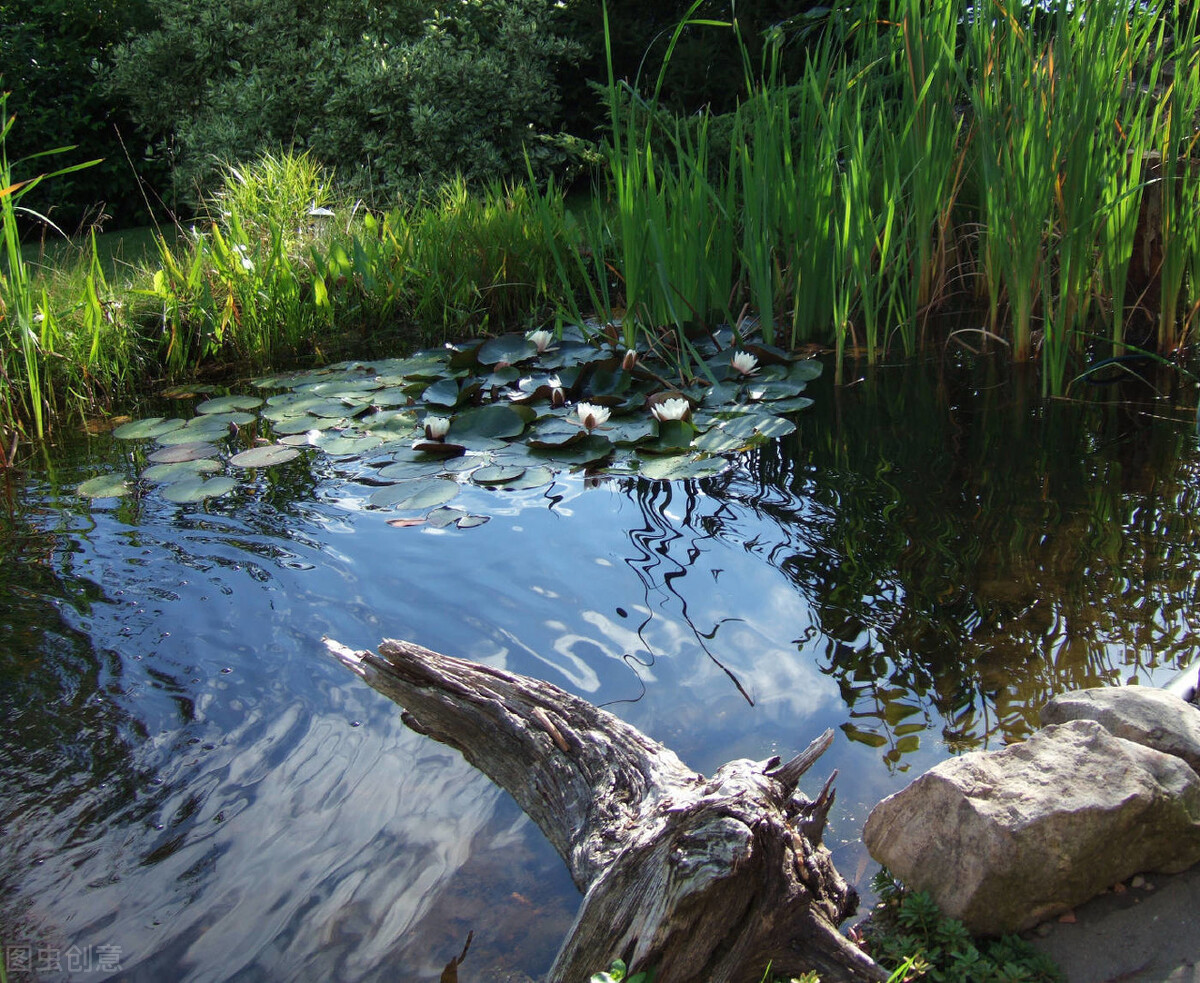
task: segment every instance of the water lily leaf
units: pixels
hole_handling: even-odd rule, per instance
[[[550,468],[543,466],[523,468],[522,473],[518,478],[505,482],[504,488],[509,491],[527,490],[541,487],[553,483],[555,474]]]
[[[382,383],[374,376],[362,376],[358,378],[340,379],[318,384],[312,387],[313,394],[336,399],[360,396],[383,387]]]
[[[794,382],[808,382],[820,377],[823,371],[823,364],[815,359],[805,359],[791,364],[787,377]]]
[[[370,394],[370,402],[372,406],[382,408],[405,406],[409,405],[413,400],[405,388],[394,386],[385,389],[381,389]]]
[[[444,528],[466,518],[468,514],[463,510],[450,506],[443,506],[434,509],[425,517],[432,528]]]
[[[583,428],[562,417],[553,417],[539,423],[535,431],[528,441],[529,447],[548,449],[564,447],[587,438],[587,431]]]
[[[618,397],[629,390],[632,380],[630,373],[623,371],[617,362],[617,367],[613,369],[598,367],[592,375],[590,381],[591,395],[590,400],[594,402],[605,403],[605,397]]]
[[[423,392],[421,398],[427,403],[437,406],[453,407],[457,405],[460,397],[459,385],[456,379],[442,379],[426,388]]]
[[[301,455],[297,448],[285,445],[275,444],[268,444],[253,447],[234,455],[230,459],[230,463],[243,468],[265,467],[285,463]]]
[[[722,422],[719,426],[726,434],[737,437],[749,437],[756,433],[766,437],[775,437],[787,435],[797,430],[795,423],[782,417],[757,413],[742,413]]]
[[[434,459],[429,460],[401,461],[388,465],[378,471],[379,478],[398,481],[403,480],[439,476],[447,471],[447,462]],[[466,460],[464,457],[456,460]]]
[[[207,423],[203,426],[185,426],[157,436],[155,440],[160,446],[165,447],[184,444],[210,442],[225,438],[229,436],[228,424],[218,423]],[[202,417],[197,419],[206,420],[209,418]]]
[[[511,365],[498,368],[483,381],[483,389],[503,389],[518,381],[521,374],[517,368]]]
[[[698,459],[689,455],[677,455],[647,459],[641,462],[639,469],[641,475],[652,480],[677,480],[710,477],[717,475],[728,467],[728,462],[721,458]]]
[[[112,430],[112,436],[121,439],[150,439],[183,427],[186,423],[181,419],[165,419],[161,417],[155,417],[123,424]]]
[[[573,372],[577,375],[578,367],[594,362],[611,358],[611,353],[587,343],[563,341],[559,343],[556,350],[544,352],[539,361],[542,368],[552,371],[561,369],[564,374],[563,381],[565,385],[574,385],[575,376],[567,383],[565,372]]]
[[[331,456],[352,455],[359,455],[380,445],[383,441],[380,436],[362,434],[356,435],[339,435],[329,432],[325,432],[311,438],[309,442]]]
[[[413,410],[389,410],[375,413],[363,421],[363,425],[371,432],[398,433],[407,433],[415,428],[417,420],[417,412]]]
[[[595,463],[608,457],[613,451],[613,444],[601,435],[594,434],[584,434],[578,439],[562,446],[533,446],[531,441],[530,454],[540,459],[566,466],[575,466]]]
[[[695,449],[713,454],[732,453],[741,449],[747,445],[748,438],[726,433],[718,427],[714,428],[698,436],[694,443]]]
[[[487,340],[481,345],[476,354],[478,361],[484,365],[494,365],[501,362],[512,364],[537,355],[537,347],[522,334],[512,333]]]
[[[352,418],[367,412],[370,408],[369,404],[364,402],[357,402],[345,399],[327,400],[308,407],[306,411],[309,415],[322,418]]]
[[[522,434],[526,426],[526,417],[532,413],[525,407],[526,413],[519,412],[518,408],[507,404],[493,404],[467,410],[455,416],[450,425],[449,436],[459,441],[469,438],[513,438]]]
[[[432,458],[444,458],[457,457],[463,455],[467,449],[462,444],[446,441],[438,441],[418,440],[412,444],[412,450],[425,454]]]
[[[614,420],[607,424],[603,434],[615,444],[635,444],[655,436],[656,430],[656,421],[651,417],[646,417],[624,420]]]
[[[788,414],[801,411],[813,405],[813,400],[808,397],[799,396],[794,398],[773,401],[770,406],[772,413],[779,415]]]
[[[341,421],[331,418],[303,416],[298,418],[284,420],[273,424],[272,429],[275,434],[280,436],[305,434],[311,431],[319,432],[336,428],[339,423],[344,423],[349,421]]]
[[[788,381],[769,382],[751,382],[746,388],[749,399],[753,401],[776,400],[798,396],[805,389],[805,383],[796,383]]]
[[[186,426],[192,429],[203,429],[214,428],[231,424],[239,427],[254,423],[259,419],[256,415],[245,411],[230,411],[230,412],[210,414],[193,418]]]
[[[219,449],[211,443],[194,440],[190,442],[181,443],[161,448],[148,456],[148,460],[153,463],[174,463],[214,457],[219,453]]]
[[[648,450],[657,453],[676,453],[689,450],[696,435],[696,428],[688,421],[671,420],[658,422],[658,435],[656,439],[641,445],[641,449]]]
[[[459,529],[464,529],[476,527],[484,524],[490,521],[490,516],[471,514],[463,517],[458,520],[456,524]]]
[[[370,497],[371,504],[382,507],[394,507],[398,509],[425,509],[440,505],[452,499],[459,493],[460,487],[455,480],[441,478],[428,478],[402,482],[379,489]]]
[[[478,469],[471,474],[471,480],[476,484],[484,486],[497,485],[506,485],[520,478],[526,472],[524,467],[512,465],[490,465]]]
[[[263,405],[263,398],[244,395],[230,395],[200,402],[195,408],[197,412],[202,414],[223,413],[233,411],[244,411],[257,408]]]
[[[81,496],[93,499],[123,497],[130,493],[130,486],[120,474],[106,474],[94,477],[83,482],[77,487],[76,492]]]
[[[150,481],[174,481],[186,477],[192,477],[205,473],[212,473],[221,469],[221,463],[210,459],[192,459],[178,462],[154,464],[142,471],[140,477]]]
[[[227,476],[217,476],[206,480],[198,475],[167,484],[162,491],[163,497],[172,502],[180,504],[192,503],[227,494],[238,487],[238,482]]]

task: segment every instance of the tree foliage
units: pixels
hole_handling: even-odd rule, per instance
[[[105,212],[121,223],[133,224],[143,212],[143,203],[133,171],[117,136],[119,130],[135,167],[153,181],[155,176],[128,116],[100,90],[93,69],[113,46],[147,15],[147,0],[17,0],[0,3],[0,88],[10,91],[9,110],[17,119],[9,135],[7,150],[17,180],[36,176],[35,162],[21,163],[30,155],[62,146],[76,145],[72,161],[103,158],[100,165],[39,185],[23,204],[50,217],[68,232],[84,219],[96,220]]]
[[[559,9],[552,0],[475,0],[447,5],[418,0],[381,4],[357,0],[147,0],[155,24],[115,48],[105,78],[109,93],[129,104],[131,114],[171,164],[176,190],[185,201],[197,201],[224,163],[246,160],[265,150],[308,150],[347,179],[358,175],[364,190],[384,195],[409,188],[422,179],[460,173],[470,181],[525,172],[524,147],[542,147],[536,158],[543,168],[556,164],[564,152],[548,151],[538,138],[552,134],[560,115],[555,69],[575,58],[579,49],[556,33]]]

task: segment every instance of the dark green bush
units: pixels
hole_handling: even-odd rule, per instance
[[[379,4],[350,0],[309,3],[282,0],[147,0],[157,25],[114,49],[106,80],[113,96],[129,101],[134,118],[170,160],[176,193],[193,204],[214,184],[222,163],[248,160],[264,151],[307,150],[379,200],[420,183],[460,173],[473,182],[525,173],[524,150],[529,145],[543,170],[561,162],[566,151],[551,152],[539,138],[552,135],[560,113],[555,68],[574,59],[578,49],[555,33],[559,11],[553,0],[481,0],[467,4],[440,5],[424,0]]]
[[[147,0],[18,0],[0,3],[0,87],[11,92],[8,111],[20,120],[10,134],[7,151],[10,161],[17,162],[33,154],[61,146],[78,145],[69,156],[71,162],[102,158],[101,164],[39,185],[22,203],[27,207],[47,215],[69,233],[86,220],[95,221],[107,213],[116,224],[130,225],[146,219],[143,200],[118,136],[118,129],[137,170],[153,183],[158,177],[122,105],[109,99],[99,86],[93,68],[124,35],[147,17]],[[14,178],[27,179],[36,176],[38,161],[14,164]]]

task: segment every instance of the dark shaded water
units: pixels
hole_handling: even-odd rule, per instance
[[[1138,383],[1079,392],[1086,402],[1039,402],[1035,383],[985,363],[972,369],[908,365],[838,391],[820,382],[797,434],[747,456],[719,478],[677,484],[561,475],[549,489],[513,493],[465,489],[456,504],[492,518],[475,529],[394,528],[365,504],[366,491],[326,458],[292,462],[209,506],[176,506],[154,497],[86,502],[72,488],[131,449],[106,437],[82,438],[12,477],[0,538],[0,833],[0,940],[12,961],[26,957],[44,980],[434,980],[473,930],[463,981],[534,978],[546,969],[578,901],[562,864],[511,801],[450,751],[403,728],[398,710],[324,655],[323,634],[362,648],[390,635],[545,678],[609,707],[707,773],[729,758],[794,754],[828,725],[841,733],[812,782],[841,769],[831,842],[840,869],[864,888],[874,868],[856,841],[870,805],[951,752],[1023,738],[1049,694],[1082,685],[1164,681],[1195,653],[1194,596],[1200,549],[1194,388],[1174,375],[1156,378],[1160,396]]]

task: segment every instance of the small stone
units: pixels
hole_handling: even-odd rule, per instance
[[[1130,884],[1131,887],[1136,889],[1144,887],[1146,883],[1144,876],[1140,874],[1137,874],[1131,879]]]
[[[1122,883],[1117,883],[1111,889],[1114,894],[1122,894],[1126,893],[1126,886]]]

